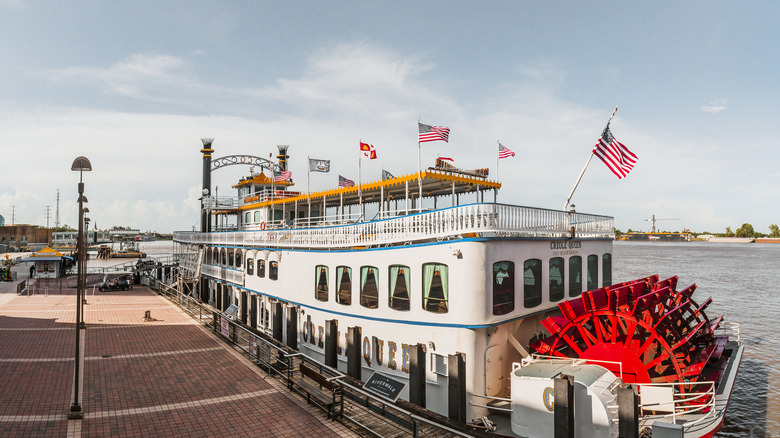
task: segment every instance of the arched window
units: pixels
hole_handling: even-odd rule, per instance
[[[602,255],[602,287],[607,287],[612,285],[612,270],[611,253],[606,253]]]
[[[262,221],[260,219],[261,217],[261,212],[259,211],[255,211],[254,214],[254,223],[258,223]]]
[[[243,254],[241,250],[236,250],[235,266],[238,268],[239,268],[242,266]]]
[[[540,305],[542,301],[542,262],[538,259],[529,259],[524,262],[524,307],[531,308]]]
[[[587,258],[587,291],[593,290],[598,288],[598,255],[589,255]]]
[[[258,260],[257,263],[257,276],[261,278],[265,277],[266,264],[265,260]]]
[[[361,278],[360,301],[361,306],[373,309],[377,309],[379,300],[377,282],[378,284],[378,268],[371,266],[363,266],[361,269]]]
[[[246,212],[245,215],[245,223],[249,224],[250,222],[251,224],[251,212]]]
[[[278,262],[274,261],[270,261],[269,264],[269,276],[268,274],[269,279],[273,280],[277,280],[278,278]]]
[[[402,265],[391,265],[389,268],[389,305],[391,309],[407,311],[410,310],[410,297],[409,293],[411,276],[409,267]]]
[[[328,286],[329,270],[327,266],[321,265],[315,266],[315,298],[320,301],[328,301]]]
[[[435,313],[448,313],[448,266],[443,264],[431,263],[427,263],[423,265],[423,286],[422,307],[427,311]]]
[[[249,258],[247,259],[246,268],[246,274],[249,275],[253,275],[254,273],[254,263],[253,259]]]
[[[493,315],[504,315],[513,311],[515,307],[515,269],[514,262],[508,261],[501,261],[493,263]]]
[[[351,272],[351,268],[344,266],[338,266],[336,273],[337,288],[336,297],[336,302],[345,305],[351,305],[351,293],[352,289]]]
[[[565,296],[565,272],[564,259],[561,257],[557,257],[549,259],[549,298],[551,302],[562,300]]]
[[[230,266],[234,266],[235,261],[235,257],[234,250],[232,250],[232,249],[228,251],[228,265]]]
[[[582,256],[573,256],[569,258],[569,297],[575,297],[581,295],[582,291]]]

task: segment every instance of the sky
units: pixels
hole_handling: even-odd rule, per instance
[[[383,168],[398,176],[417,171],[417,121],[451,128],[449,141],[421,144],[422,167],[431,166],[438,155],[449,157],[462,169],[490,167],[490,179],[496,178],[496,141],[517,152],[515,157],[500,160],[498,202],[560,210],[616,105],[620,107],[610,125],[613,135],[640,158],[628,177],[619,181],[597,158],[591,161],[571,201],[580,212],[614,216],[617,229],[649,230],[655,214],[658,229],[723,232],[749,222],[759,233],[780,222],[780,122],[780,58],[780,4],[775,2],[463,1],[326,2],[300,1],[106,1],[0,0],[0,213],[7,222],[55,226],[59,190],[59,225],[76,225],[79,174],[69,169],[76,156],[87,156],[94,170],[82,174],[92,224],[101,229],[120,226],[163,232],[198,228],[201,184],[201,137],[213,137],[214,157],[243,154],[267,157],[280,144],[289,144],[290,166],[297,190],[307,190],[307,157],[332,160],[332,173],[310,175],[311,191],[336,188],[339,174],[357,181],[359,141],[375,144],[379,159],[362,162],[362,182],[379,180]],[[251,171],[247,165],[216,169],[211,180],[219,196],[236,195],[231,186]]]

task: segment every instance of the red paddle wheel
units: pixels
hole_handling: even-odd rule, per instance
[[[627,383],[692,382],[718,379],[720,367],[716,365],[726,345],[727,337],[714,336],[723,316],[710,320],[704,311],[713,299],[708,299],[699,305],[692,298],[695,284],[680,291],[676,290],[677,276],[659,282],[657,275],[586,292],[580,297],[558,304],[563,316],[549,317],[542,321],[550,336],[532,343],[530,347],[540,354],[569,358],[579,358],[608,369]],[[708,363],[712,365],[703,373]]]

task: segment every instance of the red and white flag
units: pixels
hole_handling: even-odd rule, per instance
[[[599,140],[593,149],[593,153],[600,158],[609,169],[620,179],[625,178],[633,168],[638,159],[636,155],[626,148],[626,146],[616,140],[607,126],[603,132]]]
[[[508,148],[504,146],[500,143],[498,143],[499,147],[498,154],[498,158],[500,159],[504,158],[513,157],[515,156],[515,152],[512,151]]]
[[[360,149],[363,153],[363,156],[369,159],[376,159],[377,157],[377,153],[376,153],[374,145],[369,144],[361,142],[360,143]]]
[[[425,142],[442,140],[443,141],[448,142],[449,128],[441,126],[434,126],[423,124],[418,122],[418,132],[419,130],[418,141],[419,143]]]

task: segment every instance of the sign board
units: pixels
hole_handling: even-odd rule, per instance
[[[231,319],[235,319],[235,316],[239,308],[236,304],[232,304],[225,310],[225,314],[227,314]]]
[[[378,372],[374,372],[363,386],[363,388],[391,401],[396,402],[402,392],[407,385],[407,384],[380,373]]]
[[[221,333],[224,337],[228,338],[230,337],[229,322],[226,318],[222,317],[220,318],[221,326]]]

